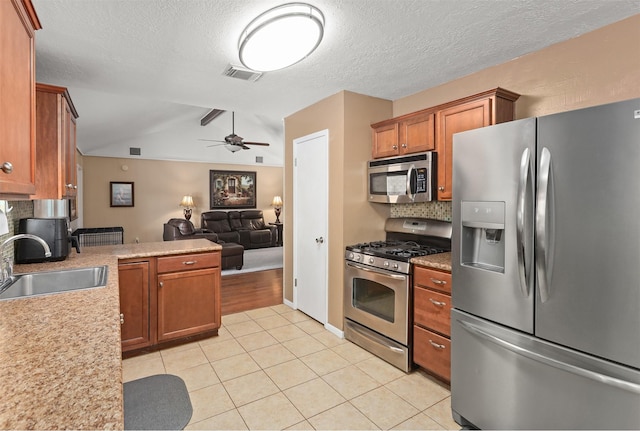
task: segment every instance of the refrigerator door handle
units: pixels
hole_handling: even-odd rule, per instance
[[[627,381],[573,365],[525,348],[512,343],[485,331],[473,324],[466,321],[456,320],[462,327],[470,333],[491,342],[512,352],[546,365],[586,378],[636,394],[640,394],[640,385],[632,382]]]
[[[541,301],[543,303],[549,299],[552,273],[553,244],[554,228],[554,211],[552,207],[553,201],[551,154],[548,148],[544,147],[541,152],[539,173],[538,174],[538,188],[536,204],[536,220],[535,224],[536,252],[535,263],[537,275],[537,280],[539,288]]]
[[[529,292],[531,269],[531,248],[528,237],[525,232],[525,228],[530,221],[526,219],[528,215],[527,208],[528,199],[534,199],[530,196],[531,190],[531,162],[530,164],[531,152],[527,147],[523,152],[521,157],[519,181],[518,186],[518,194],[516,214],[516,231],[517,243],[518,271],[522,293],[525,298],[529,296]]]

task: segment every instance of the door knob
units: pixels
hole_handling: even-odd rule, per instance
[[[315,239],[316,243],[322,244],[324,241],[323,237],[320,237]]]

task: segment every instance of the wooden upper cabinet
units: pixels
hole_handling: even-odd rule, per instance
[[[372,125],[373,133],[373,158],[380,158],[433,150],[435,148],[434,141],[435,132],[434,123],[434,112],[420,112],[395,119],[386,121]]]
[[[35,46],[34,42],[35,30],[42,28],[30,0],[1,0],[0,5],[0,114],[2,118],[0,125],[0,196],[5,195],[13,197],[28,197],[35,192]]]
[[[78,115],[66,88],[46,84],[36,83],[36,129],[37,137],[36,170],[38,174],[36,180],[36,194],[31,198],[36,199],[59,199],[72,198],[77,195],[76,152],[76,119]]]
[[[437,201],[452,200],[452,155],[453,135],[456,133],[509,121],[514,119],[515,102],[520,95],[498,88],[493,90],[456,101],[455,103],[438,111],[436,115],[436,123],[437,181]]]

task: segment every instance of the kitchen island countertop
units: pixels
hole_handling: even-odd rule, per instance
[[[107,286],[37,297],[0,301],[0,429],[124,429],[118,278],[118,259],[146,257],[222,250],[220,245],[204,239],[175,241],[90,247],[83,248],[79,255],[73,251],[65,261],[15,266],[15,273],[35,272],[109,265]]]
[[[446,253],[440,253],[431,255],[416,257],[412,258],[410,261],[412,264],[435,269],[451,272],[451,251]]]

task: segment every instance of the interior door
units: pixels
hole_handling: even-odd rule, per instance
[[[328,182],[328,129],[303,137],[294,139],[294,182],[293,186],[294,198],[294,242],[293,246],[294,276],[294,303],[297,308],[323,324],[327,322],[327,286]]]

